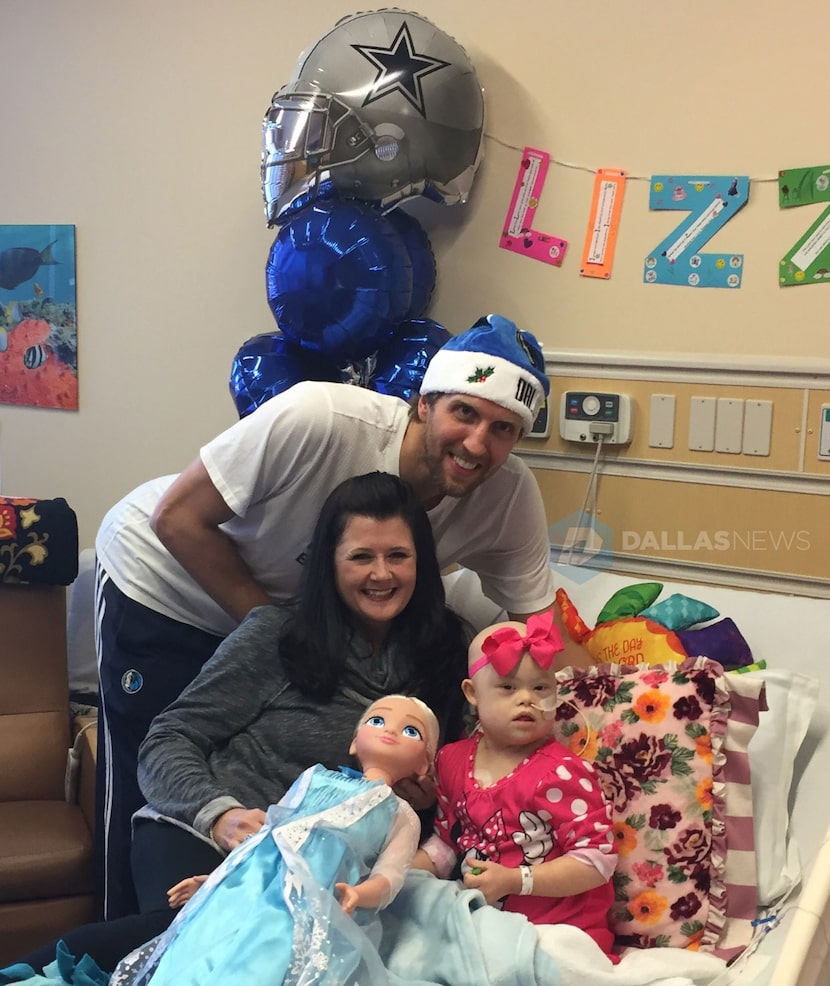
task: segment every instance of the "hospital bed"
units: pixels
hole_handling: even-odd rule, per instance
[[[726,986],[735,982],[743,986],[830,986],[830,785],[827,781],[830,765],[830,662],[825,641],[826,627],[830,625],[830,601],[768,592],[661,580],[664,594],[678,592],[703,600],[734,621],[750,646],[755,661],[766,662],[766,669],[752,673],[766,677],[769,710],[761,713],[759,729],[749,744],[753,800],[760,798],[761,779],[773,780],[781,797],[772,838],[762,837],[757,815],[755,849],[759,872],[773,864],[776,871],[766,876],[778,885],[772,906],[759,907],[755,937],[747,949],[728,965],[715,961],[713,956],[695,956],[682,949],[649,949],[643,951],[675,954],[627,957],[614,970],[591,976],[592,986],[704,986]],[[556,586],[564,588],[590,627],[613,592],[647,578],[554,565]],[[449,603],[479,628],[506,617],[482,594],[477,578],[466,570],[446,576]],[[584,983],[585,960],[573,953],[573,982],[579,983],[580,964]],[[563,986],[571,975],[566,967],[562,973]]]

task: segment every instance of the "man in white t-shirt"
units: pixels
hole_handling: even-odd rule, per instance
[[[538,487],[525,464],[510,454],[522,433],[530,428],[549,387],[537,341],[500,315],[490,315],[448,342],[430,361],[414,409],[400,399],[341,384],[304,382],[276,396],[203,447],[198,457],[179,475],[150,481],[128,495],[107,514],[97,536],[100,696],[98,795],[103,814],[98,841],[106,918],[130,911],[129,818],[143,802],[135,780],[137,749],[151,721],[192,680],[218,644],[256,606],[290,599],[299,583],[304,555],[322,503],[333,488],[349,477],[377,470],[395,473],[410,483],[429,514],[441,567],[457,563],[478,573],[485,594],[518,621],[554,605],[545,514]],[[587,655],[563,636],[562,664],[585,665]]]

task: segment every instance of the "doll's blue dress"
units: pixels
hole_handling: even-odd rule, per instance
[[[301,986],[312,983],[327,986],[386,982],[386,973],[377,954],[381,926],[376,911],[359,908],[352,917],[343,913],[334,891],[335,883],[357,884],[367,877],[386,843],[402,804],[386,784],[317,765],[304,772],[278,804],[270,807],[262,830],[236,848],[204,883],[167,931],[123,960],[112,975],[111,986],[204,986],[211,983]]]

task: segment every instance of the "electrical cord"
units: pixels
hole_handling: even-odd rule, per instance
[[[587,515],[591,516],[595,513],[598,467],[600,454],[603,443],[603,433],[598,430],[600,425],[592,424],[590,432],[596,436],[596,449],[585,495],[578,516],[575,528],[575,540],[579,537],[582,530],[583,518]],[[567,552],[562,559],[566,564],[577,565],[585,561],[585,555],[584,548],[579,548],[579,558],[574,558],[575,541],[565,545]]]

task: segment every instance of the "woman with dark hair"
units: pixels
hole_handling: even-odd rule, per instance
[[[278,801],[299,774],[314,762],[331,768],[350,763],[349,750],[357,718],[370,702],[394,692],[422,698],[435,712],[443,728],[442,740],[461,736],[463,699],[459,685],[466,672],[466,645],[473,633],[446,607],[430,523],[408,484],[387,473],[372,473],[346,480],[330,493],[317,521],[298,598],[288,606],[257,606],[223,643],[180,697],[155,718],[139,752],[139,783],[149,804],[133,817],[132,865],[141,914],[78,928],[64,936],[65,949],[77,957],[87,953],[104,969],[111,970],[122,956],[166,928],[177,913],[168,906],[167,890],[185,878],[212,870],[229,851],[262,827],[267,806]],[[432,781],[413,777],[394,789],[420,809],[433,801]],[[38,969],[56,958],[54,942],[23,960]]]
[[[381,522],[399,517],[411,533],[415,554],[415,581],[410,601],[380,632],[395,647],[397,667],[408,669],[411,691],[416,683],[421,687],[417,693],[438,713],[440,721],[446,723],[445,706],[463,671],[458,659],[458,620],[447,610],[431,526],[425,512],[409,486],[396,477],[378,471],[345,482],[333,490],[323,506],[312,539],[302,591],[281,636],[280,657],[288,677],[304,692],[327,702],[336,691],[348,657],[342,644],[367,630],[344,596],[336,578],[338,549],[351,518],[362,517]]]

